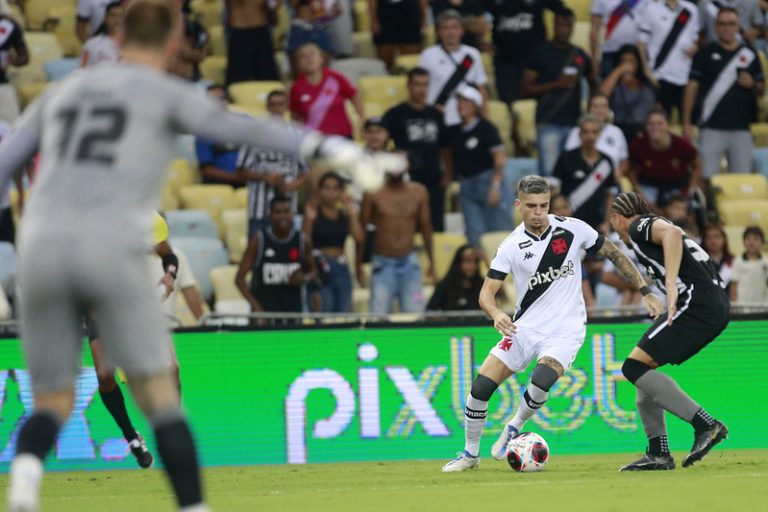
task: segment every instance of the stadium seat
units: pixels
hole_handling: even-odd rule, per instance
[[[435,232],[433,236],[433,245],[435,273],[438,281],[444,277],[448,271],[452,262],[454,255],[459,247],[467,243],[466,237],[462,234],[443,232]]]
[[[208,49],[211,55],[223,57],[227,57],[227,45],[224,26],[220,24],[211,27],[208,31],[209,38],[208,45]]]
[[[376,58],[377,56],[370,31],[354,32],[353,35],[353,40],[356,50],[355,54],[357,57],[368,58]]]
[[[413,68],[417,67],[420,59],[420,55],[399,55],[395,60],[395,70],[404,74]]]
[[[221,211],[234,207],[234,193],[232,187],[228,185],[185,185],[179,191],[182,209],[198,209],[207,211],[217,226],[220,234],[224,232],[224,228],[221,222]]]
[[[188,160],[182,158],[178,158],[171,161],[166,172],[165,186],[169,187],[177,195],[181,187],[194,184],[198,181],[197,171],[192,166]]]
[[[353,13],[355,21],[355,32],[371,32],[371,24],[369,6],[367,1],[363,0],[355,0],[353,7]]]
[[[212,27],[222,24],[223,16],[223,2],[220,0],[194,0],[191,3],[192,12],[196,15],[198,21],[208,30]]]
[[[45,30],[54,34],[61,45],[64,53],[67,57],[80,58],[82,45],[76,33],[76,4],[72,2],[68,4],[63,3],[49,10],[48,17],[45,24]]]
[[[247,237],[248,227],[247,215],[245,209],[239,208],[234,209],[229,209],[222,212],[222,223],[224,227],[224,241],[228,251],[230,260],[235,263],[239,263],[247,246],[248,241]]]
[[[22,26],[22,27],[29,28],[26,16],[23,11],[21,6],[15,3],[10,3],[10,16],[14,18],[14,20]]]
[[[0,242],[0,284],[8,297],[12,296],[14,291],[14,278],[17,266],[17,257],[14,245],[8,242]]]
[[[504,239],[511,233],[507,231],[497,231],[495,232],[490,232],[483,234],[480,238],[481,247],[488,259],[492,259],[495,254],[497,249]]]
[[[20,107],[23,109],[30,104],[48,88],[49,84],[48,82],[36,82],[32,83],[25,83],[18,87],[17,91]]]
[[[357,84],[362,77],[367,76],[377,76],[386,75],[387,71],[385,63],[379,59],[363,58],[348,58],[336,60],[331,64],[331,68],[345,75],[353,83]]]
[[[724,200],[725,201],[745,199],[768,199],[768,181],[764,175],[757,174],[729,173],[727,174],[717,174],[711,178],[711,183],[716,193],[718,201]]]
[[[515,101],[512,108],[516,118],[512,121],[518,123],[518,132],[522,141],[531,144],[536,141],[536,122],[535,118],[536,106],[536,101],[528,99]]]
[[[753,137],[755,146],[758,147],[768,147],[768,123],[756,123],[750,125],[750,130]]]
[[[227,58],[222,56],[211,56],[204,59],[200,64],[200,71],[203,79],[216,84],[224,84],[227,64]]]
[[[235,284],[235,277],[238,270],[238,265],[225,265],[210,269],[209,276],[214,292],[214,302],[225,300],[231,300],[236,299],[245,300]],[[213,310],[216,310],[215,305]]]
[[[164,186],[161,190],[160,204],[159,207],[160,211],[167,212],[179,209],[179,200],[174,191],[169,186]]]
[[[731,254],[738,255],[743,252],[743,234],[746,226],[741,225],[732,225],[730,224],[723,227]]]
[[[768,233],[768,200],[754,199],[730,201],[721,201],[718,205],[718,209],[723,222],[727,225],[742,225],[740,226],[759,225]]]
[[[56,7],[59,5],[61,0],[27,0],[24,4],[24,11],[26,19],[26,26],[27,30],[43,30],[45,23],[49,18],[51,9]]]
[[[168,225],[170,236],[175,238],[182,237],[218,238],[217,227],[206,210],[177,210],[166,213],[166,220]]]
[[[205,301],[210,301],[213,294],[213,287],[210,280],[209,273],[213,267],[228,265],[228,260],[227,253],[221,241],[215,238],[173,237],[169,240],[170,246],[180,248],[187,256],[193,272],[196,277],[199,284],[202,296]]]
[[[389,108],[381,103],[377,102],[364,102],[364,110],[366,117],[377,116],[383,116]]]
[[[233,102],[240,105],[253,105],[258,107],[265,108],[267,95],[274,90],[285,91],[285,86],[282,82],[274,81],[249,81],[236,83],[229,85],[229,92]]]
[[[375,101],[380,103],[389,107],[393,106],[407,99],[406,77],[402,76],[367,76],[361,78],[359,82],[359,88],[363,101]]]
[[[488,107],[489,119],[497,128],[502,141],[508,154],[513,154],[514,148],[511,138],[512,123],[507,105],[501,101],[491,100],[488,103]]]
[[[64,58],[62,59],[52,60],[45,63],[44,67],[48,81],[55,81],[63,79],[80,66],[80,60],[76,58]]]
[[[29,53],[30,63],[36,63],[42,67],[44,63],[51,60],[60,59],[64,56],[62,47],[55,35],[45,32],[28,32],[24,35]]]
[[[457,234],[463,234],[465,231],[464,215],[460,212],[447,212],[444,216],[444,224],[446,233]]]
[[[241,187],[234,190],[234,203],[236,208],[246,209],[248,202],[248,187]]]
[[[573,32],[571,39],[571,43],[578,47],[583,49],[589,53],[590,43],[591,21],[575,21]]]

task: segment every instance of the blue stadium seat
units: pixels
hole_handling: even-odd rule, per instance
[[[64,58],[62,59],[50,60],[45,62],[44,66],[48,81],[56,81],[64,78],[80,67],[80,60],[76,58]]]
[[[206,210],[175,210],[164,213],[169,227],[170,236],[177,238],[182,237],[186,238],[190,237],[205,238],[218,238],[217,229],[216,225]]]
[[[216,267],[224,266],[229,264],[227,252],[223,244],[219,239],[215,238],[181,237],[171,237],[170,242],[171,246],[180,248],[185,254],[188,259],[193,272],[197,279],[204,300],[210,302],[213,295],[213,286],[210,279],[210,270]]]
[[[13,244],[6,242],[0,242],[0,284],[9,298],[14,295],[14,281],[17,265],[17,256]]]

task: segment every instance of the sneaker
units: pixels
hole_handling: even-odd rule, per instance
[[[491,454],[494,459],[499,460],[505,459],[507,454],[507,447],[510,441],[519,434],[519,430],[511,425],[507,425],[500,434],[498,439],[493,445],[491,449]]]
[[[694,443],[690,452],[685,458],[683,462],[683,467],[687,467],[704,458],[710,450],[728,436],[728,430],[725,424],[715,419],[714,425],[710,428],[706,430],[695,432]]]
[[[11,464],[8,484],[7,505],[6,511],[11,512],[37,512],[39,509],[39,492],[43,471],[42,462],[34,456],[26,454],[16,456]]]
[[[457,457],[443,466],[442,472],[459,472],[477,468],[479,465],[480,457],[474,457],[466,451],[458,452]]]
[[[137,433],[137,437],[129,442],[129,446],[132,453],[136,459],[139,466],[144,469],[149,468],[153,465],[154,460],[152,455],[148,450],[144,439],[141,435]]]
[[[671,454],[659,455],[653,455],[647,452],[643,457],[635,461],[620,468],[620,472],[629,471],[642,471],[665,470],[670,470],[675,469],[675,462]]]

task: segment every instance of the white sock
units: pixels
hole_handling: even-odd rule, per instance
[[[13,460],[10,467],[10,477],[8,495],[8,511],[18,510],[36,510],[39,500],[39,493],[43,472],[43,462],[37,457],[29,453],[25,453],[16,456]]]
[[[205,504],[201,503],[198,504],[186,507],[180,509],[180,512],[210,512],[210,509]]]
[[[480,441],[486,420],[488,404],[488,401],[480,401],[469,394],[466,401],[465,418],[465,451],[476,457],[479,455],[479,451]]]
[[[547,400],[548,392],[543,390],[535,385],[531,383],[526,391],[514,417],[508,424],[512,426],[520,432],[527,420],[531,418]]]

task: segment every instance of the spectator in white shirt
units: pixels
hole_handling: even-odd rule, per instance
[[[124,8],[120,0],[116,0],[108,4],[105,9],[105,15],[103,23],[95,35],[87,40],[83,48],[81,59],[81,67],[87,67],[106,62],[115,62],[119,60],[120,55],[120,51],[116,41],[117,34],[118,34],[123,20]]]

